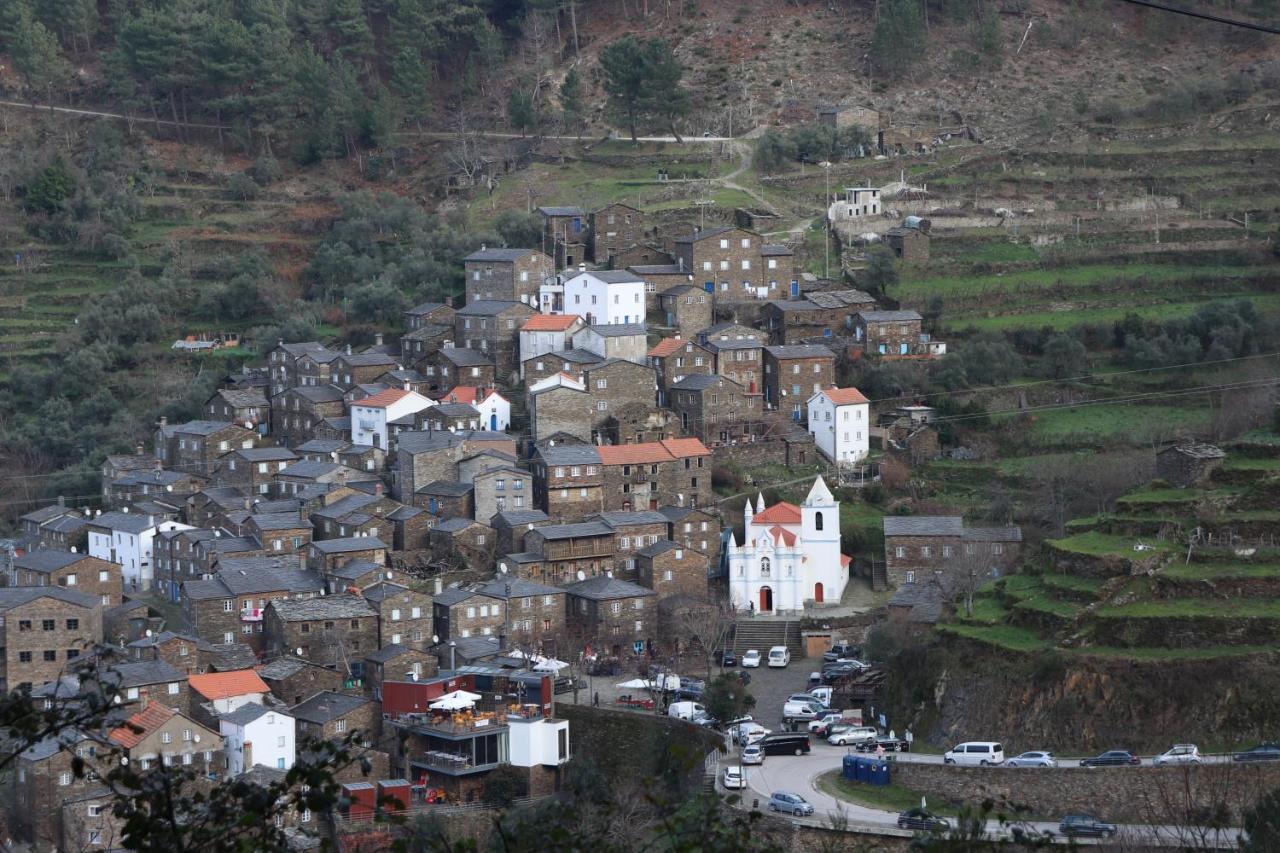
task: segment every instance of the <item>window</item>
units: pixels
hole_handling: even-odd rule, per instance
[[[621,611],[621,603],[616,601],[611,603],[610,607],[610,611],[614,614],[619,614]]]
[[[32,652],[28,651],[19,651],[19,661],[24,663],[31,662],[32,658]]]
[[[723,249],[727,249],[729,246],[728,239],[721,239],[719,242],[719,248]]]
[[[79,620],[74,618],[66,620],[66,629],[69,631],[74,631],[79,629]]]
[[[338,719],[335,724],[335,732],[340,733],[346,732],[347,728],[347,721],[344,719]]]
[[[741,263],[742,270],[751,270],[751,260],[744,259]]]
[[[168,744],[172,742],[172,734],[166,731],[161,733],[161,743]]]
[[[1004,552],[1004,548],[1003,543],[994,543],[992,547],[992,553],[996,555],[1002,555]]]
[[[169,695],[178,695],[180,692],[180,682],[170,682],[167,686],[167,691]]]
[[[43,661],[47,661],[52,662],[57,660],[57,654],[56,650],[46,650],[42,652]]]
[[[824,530],[824,521],[823,514],[819,512],[815,514],[815,530],[820,531]]]
[[[412,607],[411,610],[411,618],[416,619],[421,618],[421,607]]]
[[[932,548],[929,546],[922,546],[921,551],[922,557],[932,557]]]
[[[72,774],[69,772],[64,772],[59,775],[59,786],[67,786],[71,784],[72,780]]]
[[[952,549],[950,545],[945,545],[942,550],[942,554],[944,558],[948,558],[952,556]]]
[[[223,608],[222,608],[224,612],[233,612],[233,602],[230,600],[224,600],[223,603]]]
[[[391,621],[399,621],[401,617],[401,611],[398,609],[392,609],[391,614]]]
[[[720,269],[723,271],[727,271],[729,268],[729,262],[726,260],[722,260],[720,263]]]
[[[42,622],[42,631],[52,631],[56,629],[56,620],[52,619],[43,619]]]
[[[915,581],[915,571],[906,571],[906,582],[911,583]]]

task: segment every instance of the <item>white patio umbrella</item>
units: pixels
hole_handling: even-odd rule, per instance
[[[543,671],[556,672],[570,665],[566,662],[550,658],[540,658],[533,668],[536,671]]]
[[[458,710],[471,707],[482,697],[477,694],[459,690],[447,694],[429,705],[432,710]]]
[[[643,679],[637,678],[617,684],[617,687],[624,689],[648,689],[650,686],[650,681]]]

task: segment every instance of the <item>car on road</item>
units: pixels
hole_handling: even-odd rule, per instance
[[[1264,743],[1244,751],[1233,754],[1233,760],[1242,762],[1251,761],[1275,761],[1280,760],[1280,744],[1274,743]]]
[[[1168,751],[1152,758],[1152,763],[1157,766],[1176,765],[1197,765],[1201,763],[1201,757],[1196,744],[1175,744]]]
[[[840,746],[853,745],[874,742],[878,734],[876,728],[864,726],[850,726],[842,731],[830,734],[827,739],[830,744]]]
[[[772,811],[787,813],[797,816],[808,816],[814,814],[814,807],[805,800],[800,795],[788,792],[775,792],[771,795],[768,808]]]
[[[759,743],[766,755],[778,755],[793,754],[797,756],[807,754],[812,750],[808,733],[773,733],[762,738]]]
[[[944,754],[944,764],[968,766],[986,766],[1003,764],[1005,759],[1002,744],[995,742],[966,742],[954,746]]]
[[[742,753],[741,762],[744,765],[763,765],[766,755],[762,746],[758,743],[754,743],[745,747]]]
[[[881,735],[868,742],[864,742],[855,746],[856,751],[863,752],[878,752],[882,746],[885,752],[910,752],[910,745],[906,740],[898,738]]]
[[[742,668],[759,668],[761,661],[761,654],[759,650],[753,649],[749,649],[743,655],[741,661]]]
[[[1052,752],[1044,751],[1028,751],[1007,760],[1006,767],[1057,767],[1057,762]]]
[[[1059,822],[1059,832],[1068,838],[1080,836],[1087,836],[1103,838],[1111,838],[1119,831],[1115,824],[1108,823],[1090,815],[1066,815]]]
[[[755,722],[748,722],[740,725],[734,729],[732,737],[733,741],[738,744],[745,745],[754,743],[771,733],[771,730]]]
[[[745,787],[745,777],[741,766],[729,766],[724,769],[723,778],[723,786],[727,789],[741,789]]]
[[[1141,758],[1129,750],[1110,750],[1094,757],[1081,759],[1079,763],[1080,767],[1129,766],[1141,765]]]
[[[782,715],[785,722],[803,721],[807,722],[816,718],[817,713],[824,709],[815,701],[787,701],[783,707]]]
[[[897,819],[898,828],[922,831],[946,831],[950,829],[950,824],[946,819],[933,814],[922,808],[914,807],[900,813]]]
[[[768,655],[768,667],[781,668],[786,667],[790,662],[790,652],[788,648],[784,646],[775,646],[770,648]]]

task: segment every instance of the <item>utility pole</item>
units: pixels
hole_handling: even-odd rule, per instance
[[[825,219],[824,226],[824,279],[829,280],[830,219],[829,213],[830,201],[829,181],[831,162],[824,160],[821,164],[824,169],[824,215]]]

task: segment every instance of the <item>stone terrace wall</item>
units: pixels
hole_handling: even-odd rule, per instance
[[[1128,768],[962,768],[941,765],[900,763],[891,768],[893,782],[935,798],[978,805],[985,798],[1027,806],[1033,815],[1054,819],[1069,813],[1088,813],[1115,822],[1151,822],[1175,825],[1187,821],[1204,820],[1204,814],[1223,805],[1231,812],[1233,824],[1239,822],[1242,811],[1267,792],[1280,786],[1280,765],[1219,764],[1171,768],[1140,767]]]
[[[570,753],[574,761],[580,758],[592,761],[602,773],[633,779],[647,777],[669,777],[672,772],[679,772],[687,783],[700,782],[703,775],[703,759],[707,753],[723,747],[723,735],[676,719],[651,713],[640,713],[557,702],[554,715],[570,722]]]

